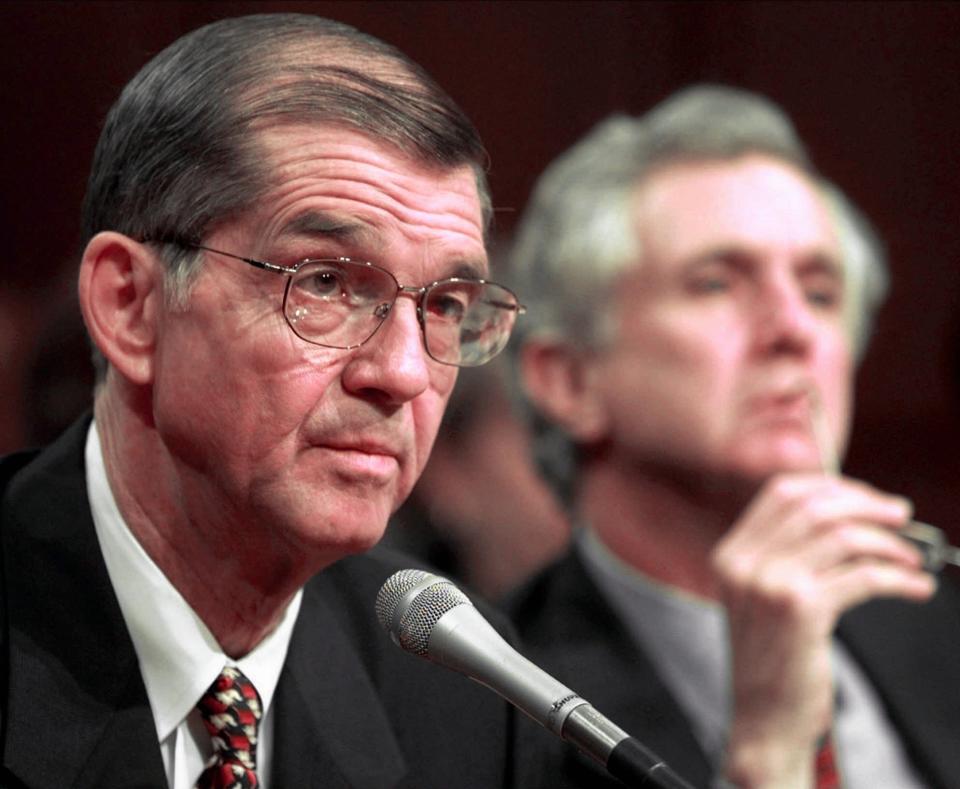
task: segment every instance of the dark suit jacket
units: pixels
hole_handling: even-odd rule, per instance
[[[710,785],[711,769],[686,716],[656,672],[651,661],[629,633],[587,573],[575,551],[570,553],[511,597],[510,608],[529,657],[594,705],[597,709],[664,759],[680,775],[699,788]],[[960,596],[952,583],[944,582],[935,598],[925,606],[892,600],[875,600],[848,613],[840,622],[839,636],[874,685],[919,774],[931,787],[960,788]],[[562,775],[553,785],[571,787],[619,786],[577,753],[567,749],[550,769]]]
[[[2,575],[0,582],[0,705],[2,760],[0,787],[102,788],[167,786],[150,709],[136,657],[98,546],[86,496],[82,461],[86,419],[38,457],[26,454],[9,457],[0,464]],[[274,789],[339,788],[486,789],[537,786],[539,735],[492,692],[465,678],[400,651],[376,623],[373,604],[380,585],[390,573],[408,563],[394,555],[375,553],[343,560],[317,576],[307,586],[277,691],[273,784]]]

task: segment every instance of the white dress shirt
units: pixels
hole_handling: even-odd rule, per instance
[[[656,582],[637,571],[611,552],[591,530],[583,529],[577,535],[576,546],[589,574],[631,634],[651,658],[660,676],[686,715],[699,742],[715,770],[719,771],[724,757],[731,717],[730,650],[725,613],[722,606]],[[831,647],[836,701],[832,734],[844,789],[921,789],[925,786],[916,776],[897,733],[889,723],[876,692],[842,644],[835,638]]]
[[[257,747],[257,771],[261,788],[268,789],[273,737],[273,698],[303,594],[299,591],[288,606],[278,626],[251,653],[236,661],[227,657],[210,631],[144,550],[123,521],[107,478],[101,447],[95,424],[90,424],[85,451],[87,492],[101,551],[126,624],[135,648],[155,723],[161,755],[170,789],[192,789],[212,751],[212,743],[195,706],[226,664],[238,666],[260,693],[263,710]]]

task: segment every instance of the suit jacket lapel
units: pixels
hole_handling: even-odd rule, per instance
[[[405,761],[363,662],[324,599],[318,586],[314,584],[307,587],[275,698],[274,769],[271,782],[277,787],[322,786],[326,789],[386,789],[397,784],[406,772]]]
[[[75,426],[8,489],[3,510],[3,556],[8,618],[9,681],[4,765],[28,785],[57,785],[77,787],[158,787],[166,784],[150,710],[135,654],[101,556],[87,502],[83,465],[83,445],[89,419]]]
[[[706,785],[711,775],[710,766],[693,734],[690,724],[646,655],[629,634],[586,572],[576,552],[571,551],[553,576],[557,586],[550,594],[556,599],[547,606],[562,619],[551,626],[565,645],[561,680],[597,708],[600,712],[652,750],[685,778],[697,785]]]
[[[922,605],[891,599],[876,600],[854,609],[841,620],[838,634],[874,685],[915,766],[931,786],[955,787],[960,771],[960,603],[954,587],[941,586],[941,590],[930,603]]]

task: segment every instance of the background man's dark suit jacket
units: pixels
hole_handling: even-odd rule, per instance
[[[0,652],[0,714],[2,730],[1,787],[101,788],[166,786],[156,734],[137,659],[101,557],[87,501],[83,469],[84,420],[38,457],[17,454],[0,463],[2,558]],[[346,559],[314,578],[307,586],[275,700],[274,789],[340,788],[475,789],[537,786],[539,735],[492,692],[467,679],[408,655],[392,644],[375,619],[374,602],[380,584],[403,563],[397,557],[378,553]]]
[[[696,740],[691,725],[653,667],[651,660],[630,635],[588,575],[576,552],[570,553],[523,588],[509,603],[528,656],[590,702],[596,708],[663,758],[675,771],[697,787],[708,786],[712,775],[707,759]],[[960,788],[960,597],[954,584],[942,583],[936,598],[924,606],[891,600],[878,600],[850,611],[842,620],[838,634],[876,688],[917,769],[931,787]],[[620,786],[573,750],[557,752],[564,781],[555,786],[585,787]]]

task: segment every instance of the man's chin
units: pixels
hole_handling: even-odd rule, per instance
[[[823,470],[834,463],[833,457],[821,457],[821,450],[813,436],[807,431],[787,431],[778,435],[754,436],[758,440],[744,442],[739,448],[737,455],[745,473],[755,477],[766,478],[779,473],[802,472],[813,472]]]
[[[291,550],[302,553],[303,558],[316,556],[328,563],[344,556],[365,552],[378,543],[384,535],[390,506],[375,500],[371,496],[371,500],[342,502],[340,507],[318,506],[309,511],[303,510],[293,517],[288,513],[282,528],[288,535],[288,544]]]
[[[813,473],[820,472],[825,470],[820,458],[807,447],[785,451],[771,452],[747,458],[736,468],[735,475],[741,478],[745,483],[759,487],[769,479],[780,474],[801,473]]]

